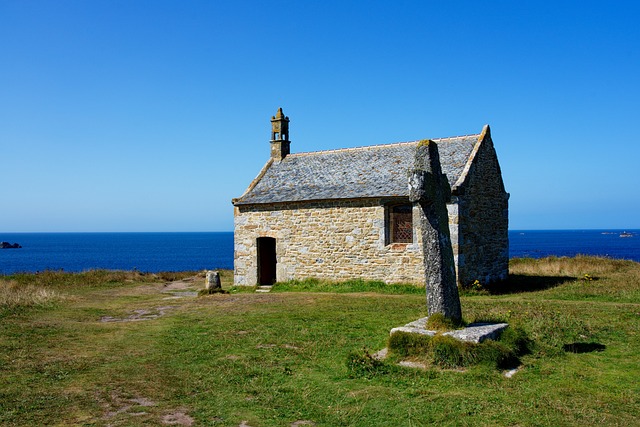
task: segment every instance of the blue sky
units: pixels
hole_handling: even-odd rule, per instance
[[[281,106],[289,117],[292,153],[479,133],[484,124],[490,124],[510,200],[511,229],[640,228],[640,181],[638,123],[640,108],[640,2],[540,1],[321,1],[64,1],[0,0],[0,160],[0,232],[79,231],[231,231],[233,222],[232,196],[238,198],[269,157],[270,116]]]

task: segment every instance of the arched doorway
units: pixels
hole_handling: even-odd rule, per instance
[[[257,257],[258,279],[258,285],[262,286],[267,285],[273,285],[276,281],[276,266],[277,262],[276,253],[276,239],[269,237],[261,237],[257,239]]]

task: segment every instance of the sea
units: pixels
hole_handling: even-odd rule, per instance
[[[0,249],[0,274],[5,275],[21,272],[35,272],[49,270],[61,270],[71,272],[79,272],[94,269],[123,270],[137,270],[143,272],[178,271],[196,271],[208,269],[233,269],[233,232],[196,232],[174,233],[163,232],[159,233],[0,233],[0,241],[21,244],[21,249]],[[510,244],[510,257],[531,257],[593,255],[640,262],[640,230],[510,230],[509,234]]]

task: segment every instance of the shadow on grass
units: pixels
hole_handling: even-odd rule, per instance
[[[584,342],[576,342],[572,343],[563,345],[563,350],[566,352],[577,353],[577,354],[581,353],[600,352],[605,350],[606,346],[603,344],[592,342],[588,343]]]
[[[493,295],[500,295],[518,293],[540,291],[556,287],[568,281],[575,281],[575,277],[565,276],[538,276],[514,274],[510,274],[507,280],[488,285],[487,290]]]

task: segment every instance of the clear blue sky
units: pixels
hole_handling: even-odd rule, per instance
[[[289,117],[292,153],[476,133],[490,123],[510,200],[511,229],[640,228],[640,24],[640,2],[566,1],[272,1],[0,0],[0,232],[63,231],[232,231],[233,224],[232,196],[238,198],[269,157],[270,116],[281,106]]]

